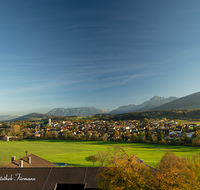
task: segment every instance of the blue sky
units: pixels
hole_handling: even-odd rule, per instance
[[[45,113],[54,108],[83,107],[95,107],[103,109],[115,109],[122,105],[135,104],[140,104],[156,95],[164,97],[174,96],[182,97],[199,91],[200,51],[200,1],[172,0],[165,1],[155,0],[128,0],[124,1],[114,0],[39,0],[32,1],[21,0],[1,0],[0,5],[0,96],[1,104],[0,115],[11,114],[27,114],[32,112]]]

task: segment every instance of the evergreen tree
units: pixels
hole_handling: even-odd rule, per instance
[[[152,135],[151,131],[148,130],[146,133],[146,140],[152,141]]]
[[[159,141],[162,141],[164,139],[164,135],[162,130],[160,130],[159,133]]]

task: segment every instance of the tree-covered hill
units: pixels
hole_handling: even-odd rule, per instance
[[[149,119],[163,118],[174,119],[200,119],[200,109],[196,110],[165,110],[153,111],[137,112],[133,112],[122,114],[118,114],[116,115],[112,114],[107,114],[101,115],[99,119],[104,120],[112,120],[116,121],[121,120],[138,120],[146,118]]]
[[[37,113],[31,113],[26,115],[10,120],[11,121],[22,120],[26,120],[25,121],[27,120],[40,119],[47,119],[54,116],[50,115]]]

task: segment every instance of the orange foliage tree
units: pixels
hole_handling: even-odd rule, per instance
[[[150,181],[150,169],[145,164],[140,162],[140,161],[137,157],[133,155],[129,156],[126,152],[125,150],[120,147],[115,147],[113,153],[109,152],[110,157],[110,161],[109,162],[108,167],[101,168],[101,170],[97,176],[96,179],[97,184],[99,189],[111,190],[115,189],[116,190],[128,190],[132,189],[137,190],[146,189],[147,186]]]
[[[158,165],[158,169],[156,173],[152,176],[152,182],[151,180],[152,185],[152,189],[159,190],[194,190],[200,189],[200,178],[199,174],[200,168],[200,161],[197,157],[192,159],[190,158],[180,158],[170,151],[167,151],[163,157],[162,156],[161,160]]]
[[[175,190],[200,190],[200,156],[196,155],[191,158],[187,157],[183,158],[177,156],[173,153],[171,151],[167,151],[158,164],[157,170],[148,166],[142,162],[134,155],[129,156],[123,148],[117,146],[112,149],[108,150],[109,158],[108,167],[101,167],[100,171],[97,175],[96,180],[98,188],[104,190],[128,190],[132,189],[137,190]]]

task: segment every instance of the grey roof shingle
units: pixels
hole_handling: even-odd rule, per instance
[[[11,162],[3,166],[4,167],[10,167],[12,168],[19,167],[19,162],[22,161],[23,161],[23,167],[54,167],[57,165],[53,163],[48,161],[33,154],[28,154],[30,155],[27,155],[17,160]],[[31,157],[31,164],[29,164],[28,159],[28,157]]]

